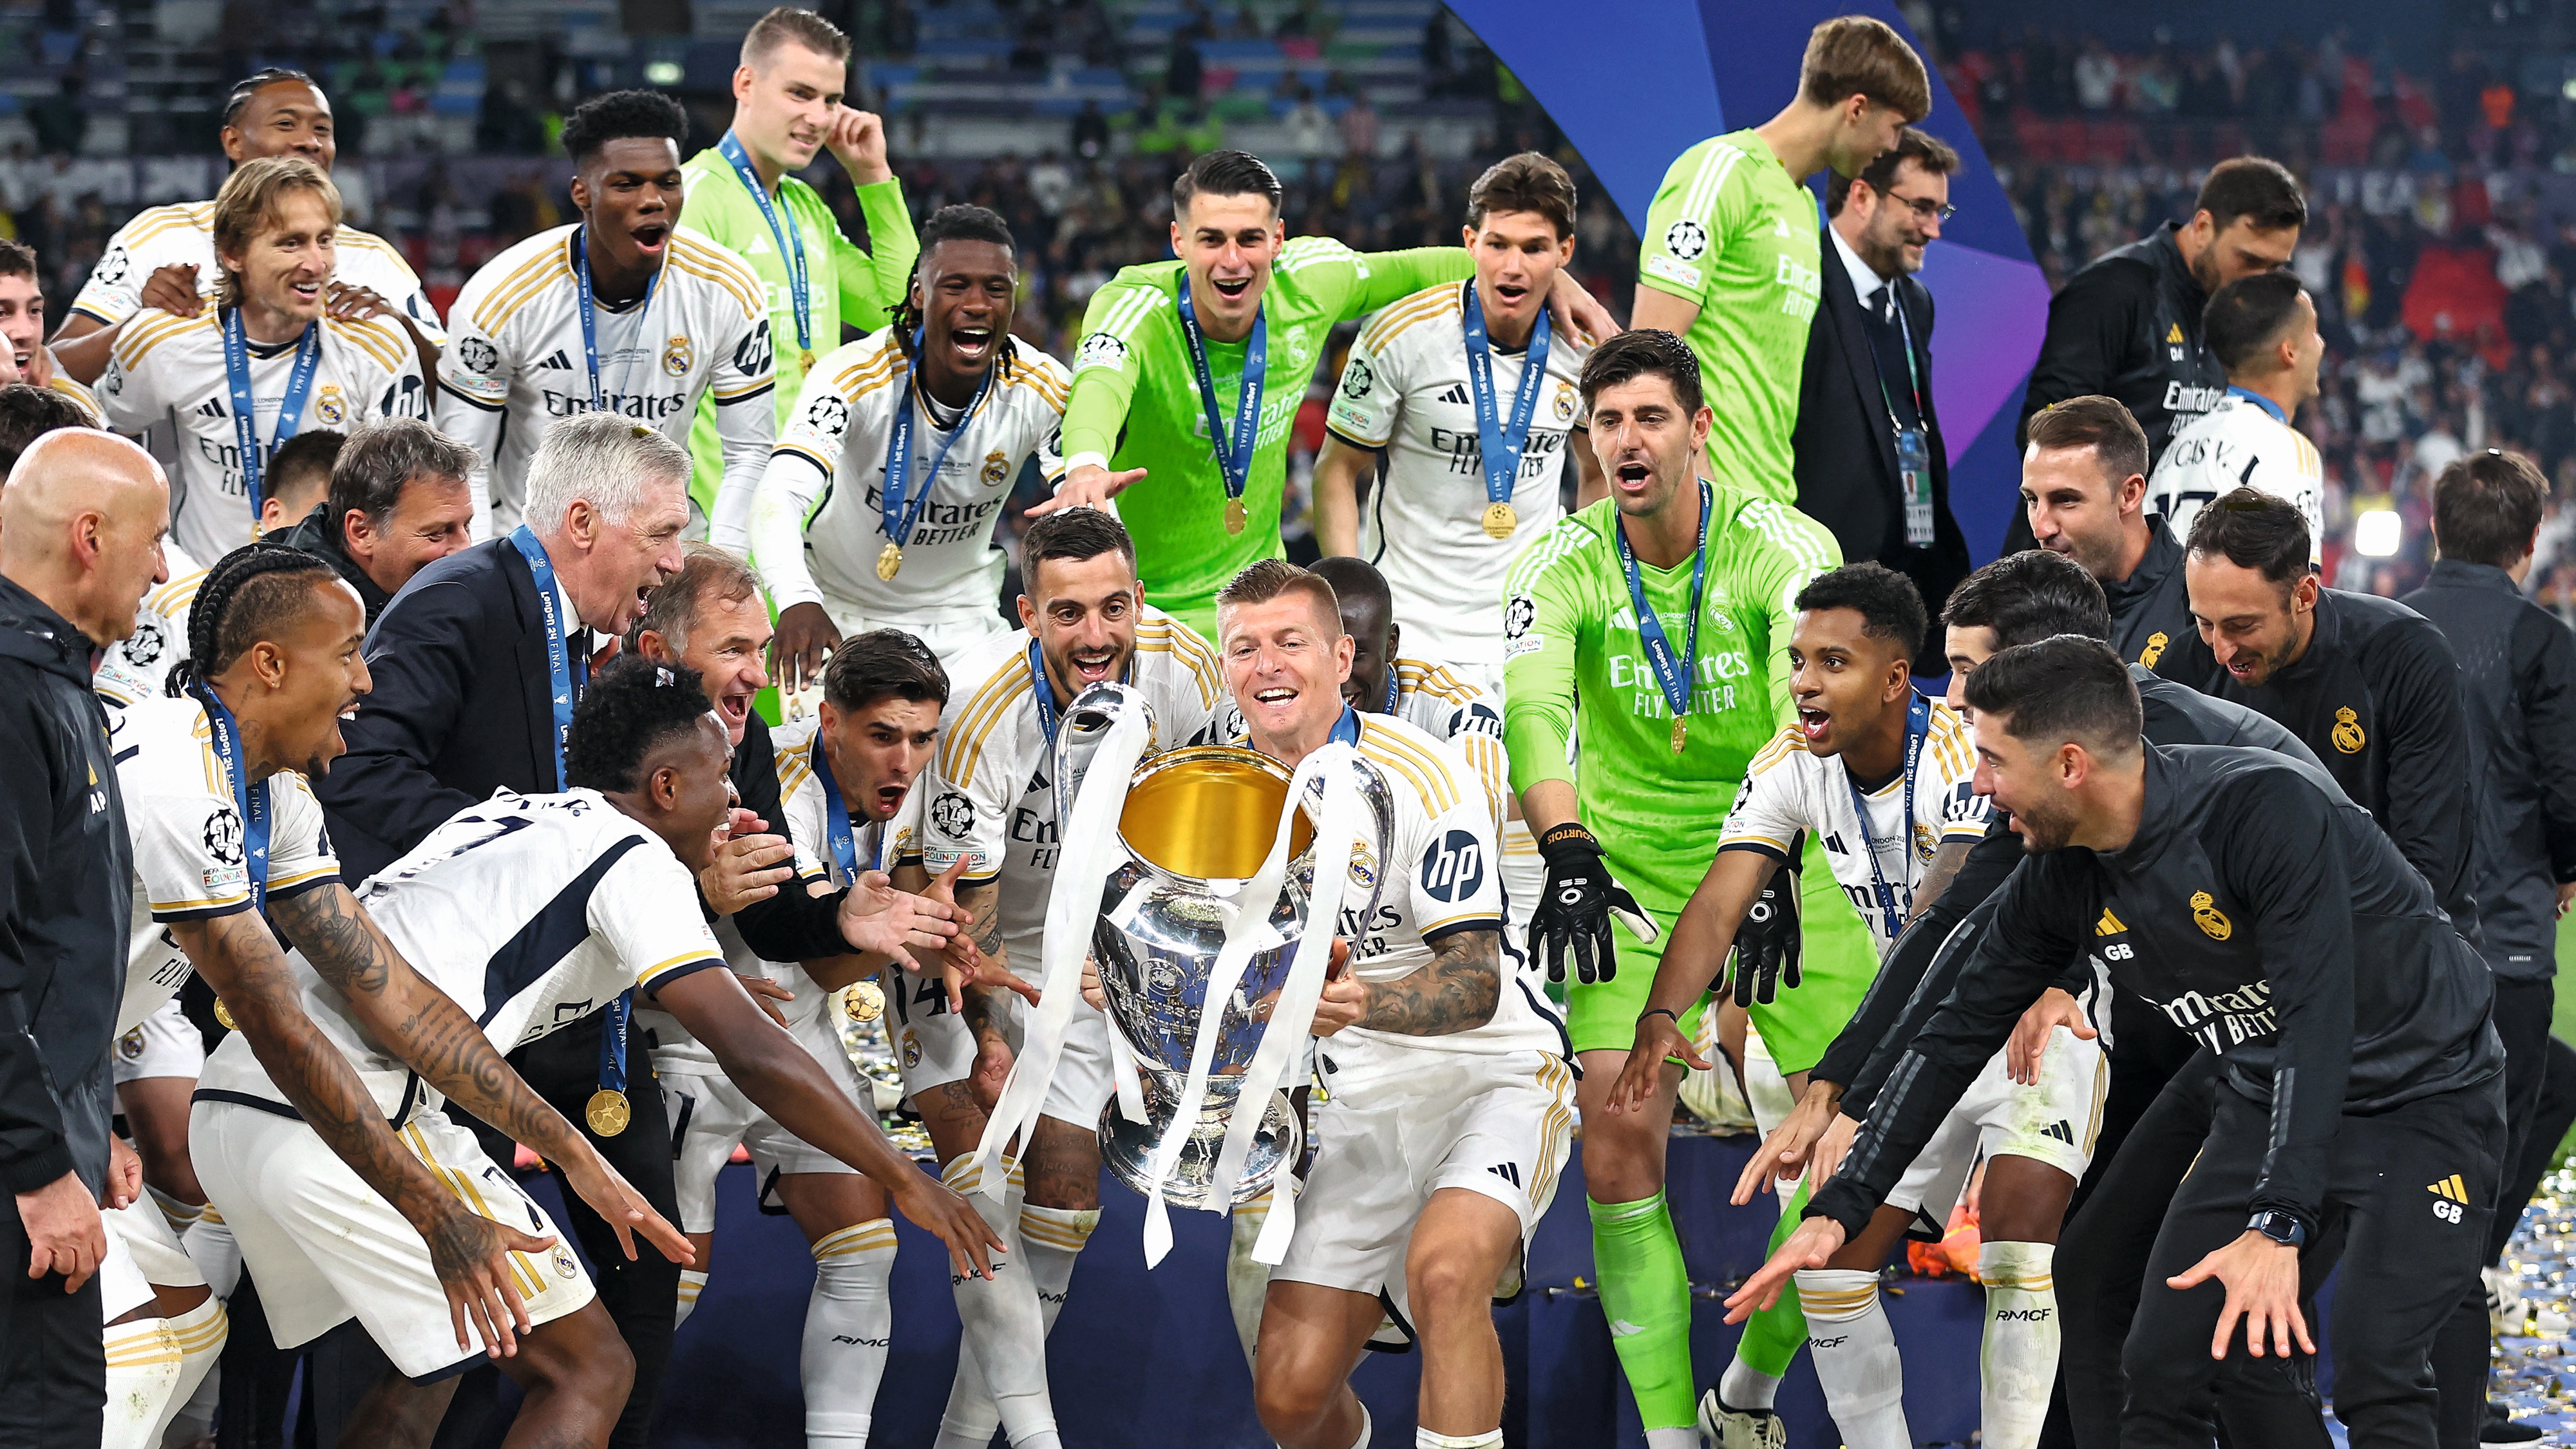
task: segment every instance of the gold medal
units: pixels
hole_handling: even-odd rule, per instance
[[[222,1000],[218,998],[215,1002],[213,1012],[215,1018],[220,1026],[229,1031],[238,1030],[236,1022]]]
[[[902,565],[902,550],[899,544],[888,542],[882,549],[876,564],[876,573],[882,581],[891,581],[896,577]]]
[[[873,1022],[883,1015],[885,1000],[882,988],[873,982],[859,981],[845,987],[840,994],[842,1009],[851,1021],[859,1023]]]
[[[1506,501],[1499,501],[1490,504],[1484,513],[1482,523],[1484,532],[1491,538],[1499,541],[1508,538],[1515,532],[1517,525],[1517,515],[1512,505]]]
[[[810,350],[800,351],[800,371],[809,371],[813,368],[816,358]]]
[[[1677,715],[1673,718],[1670,738],[1672,751],[1677,755],[1683,752],[1686,742],[1687,731],[1685,717]]]
[[[585,1106],[585,1119],[593,1133],[602,1137],[613,1137],[622,1133],[631,1122],[632,1108],[624,1092],[604,1088],[594,1093]]]
[[[1225,528],[1230,535],[1239,535],[1244,532],[1248,522],[1248,511],[1241,498],[1229,498],[1225,511]]]

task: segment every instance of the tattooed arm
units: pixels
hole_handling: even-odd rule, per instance
[[[460,1349],[471,1349],[465,1328],[469,1318],[497,1357],[514,1351],[514,1335],[529,1326],[507,1259],[509,1252],[542,1250],[549,1243],[474,1214],[396,1136],[346,1056],[304,1012],[293,972],[258,913],[244,911],[203,920],[170,923],[168,928],[234,1019],[268,1076],[327,1145],[422,1235],[449,1303]],[[333,886],[273,902],[283,917],[301,900]]]
[[[614,1227],[630,1260],[636,1254],[630,1231],[640,1230],[675,1261],[689,1261],[690,1247],[554,1108],[528,1086],[470,1015],[408,964],[344,886],[334,883],[271,902],[281,926],[325,983],[344,995],[367,1035],[457,1104],[559,1167],[570,1184]]]
[[[1500,935],[1493,928],[1454,931],[1433,944],[1430,962],[1398,979],[1367,983],[1347,974],[1327,982],[1317,1011],[1314,1032],[1328,1036],[1349,1025],[1400,1035],[1439,1036],[1470,1030],[1490,1022],[1498,1007],[1501,988]]]

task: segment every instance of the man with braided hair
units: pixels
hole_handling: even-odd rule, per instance
[[[979,206],[949,206],[932,215],[922,228],[920,268],[892,325],[833,352],[816,365],[782,430],[753,513],[752,547],[779,610],[775,646],[782,686],[793,691],[819,682],[823,656],[845,636],[895,626],[917,635],[953,670],[979,642],[1007,631],[996,606],[1005,560],[989,543],[1025,461],[1034,455],[1049,484],[1061,477],[1059,433],[1070,382],[1060,363],[1011,337],[1018,276],[1013,235],[1001,216]]]
[[[277,1087],[260,1105],[302,1120],[403,1234],[398,1247],[431,1275],[465,1353],[467,1320],[498,1350],[528,1321],[518,1266],[550,1244],[464,1199],[395,1134],[403,1113],[387,1113],[306,1009],[305,991],[324,987],[354,1022],[420,1079],[508,1129],[562,1167],[568,1184],[613,1220],[683,1252],[685,1242],[507,1066],[473,1021],[393,950],[343,885],[307,780],[322,777],[342,750],[339,719],[367,690],[363,608],[324,560],[297,549],[255,545],[228,554],[210,571],[191,618],[191,661],[175,672],[165,697],[138,701],[115,715],[111,731],[133,847],[133,902],[118,1031],[130,1031],[162,1007],[194,969],[208,979],[241,1045]],[[111,1215],[119,1230],[104,1273],[112,1381],[131,1392],[111,1393],[110,1442],[149,1446],[222,1344],[224,1310],[147,1204]],[[269,1318],[286,1340],[305,1311],[283,1278],[266,1285]],[[198,1113],[242,1099],[219,1085],[198,1089]],[[393,1442],[400,1426],[389,1418],[364,1418],[368,1442]],[[218,1178],[244,1167],[218,1150],[199,1152]],[[262,910],[310,969],[299,979]]]

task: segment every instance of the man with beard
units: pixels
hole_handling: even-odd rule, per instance
[[[2087,396],[2056,404],[2028,420],[2020,497],[2037,547],[2073,559],[2102,586],[2112,617],[2111,645],[2124,659],[2179,679],[2184,664],[2181,648],[2193,635],[2182,576],[2183,548],[2162,520],[2143,511],[2148,453],[2145,435],[2126,407],[2107,397]]]

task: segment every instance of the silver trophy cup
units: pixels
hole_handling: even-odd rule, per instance
[[[1175,1207],[1212,1208],[1217,1157],[1307,921],[1319,800],[1309,798],[1292,822],[1290,869],[1275,900],[1261,904],[1268,929],[1229,999],[1213,1008],[1206,998],[1240,890],[1269,853],[1292,780],[1291,770],[1254,750],[1203,744],[1148,754],[1130,778],[1118,826],[1120,862],[1104,879],[1091,948],[1110,1022],[1134,1055],[1147,1121],[1133,1122],[1113,1099],[1099,1124],[1103,1160],[1121,1182],[1148,1193],[1154,1157],[1175,1132],[1187,1134],[1175,1168],[1161,1183],[1161,1197]],[[1120,712],[1145,708],[1142,698],[1121,684],[1088,687],[1068,708],[1054,741],[1059,820],[1068,820],[1091,756]],[[1392,800],[1381,777],[1354,754],[1350,764],[1365,807],[1342,906],[1363,921],[1374,911],[1393,824]],[[1255,1200],[1300,1156],[1302,1132],[1284,1092],[1272,1092],[1250,1156],[1229,1194],[1235,1205]],[[1202,1105],[1191,1123],[1175,1121],[1195,1050],[1208,1030],[1218,1034]]]

